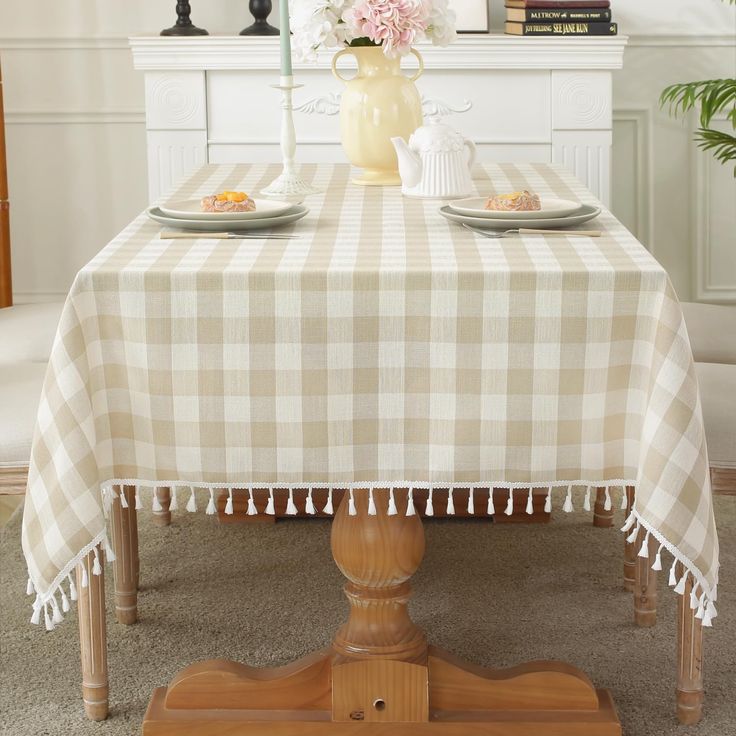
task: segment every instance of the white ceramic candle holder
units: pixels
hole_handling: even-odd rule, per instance
[[[260,192],[263,196],[297,202],[311,194],[319,193],[321,190],[307,183],[297,174],[295,164],[296,142],[295,129],[293,121],[293,109],[292,96],[293,90],[302,86],[294,83],[294,76],[281,76],[279,85],[273,87],[281,91],[281,105],[282,109],[280,141],[283,161],[282,173],[268,186]]]

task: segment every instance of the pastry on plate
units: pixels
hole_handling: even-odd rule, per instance
[[[485,205],[485,210],[500,211],[537,211],[541,210],[541,204],[539,196],[526,190],[505,194],[497,195],[489,197]]]
[[[216,213],[223,212],[250,212],[256,209],[255,201],[244,192],[230,191],[224,191],[224,192],[202,198],[201,203],[202,212],[212,212]]]

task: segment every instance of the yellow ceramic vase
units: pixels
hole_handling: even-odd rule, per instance
[[[411,77],[404,76],[400,69],[400,58],[388,58],[380,46],[349,47],[338,52],[332,60],[333,74],[346,85],[341,98],[340,119],[342,145],[350,162],[364,170],[362,175],[352,181],[358,185],[400,185],[397,156],[390,138],[400,136],[406,140],[422,123],[421,99],[414,82],[423,72],[423,59],[415,49],[410,50],[419,60],[419,70]],[[335,66],[341,55],[354,55],[358,65],[357,75],[349,80],[342,77]]]

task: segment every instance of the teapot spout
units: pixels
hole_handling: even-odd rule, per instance
[[[410,188],[415,186],[420,182],[422,166],[420,157],[413,151],[409,147],[403,138],[399,137],[392,137],[391,141],[397,153],[399,173],[404,187]]]

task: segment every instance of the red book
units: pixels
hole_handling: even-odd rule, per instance
[[[610,8],[610,0],[506,0],[505,7],[517,8]]]

